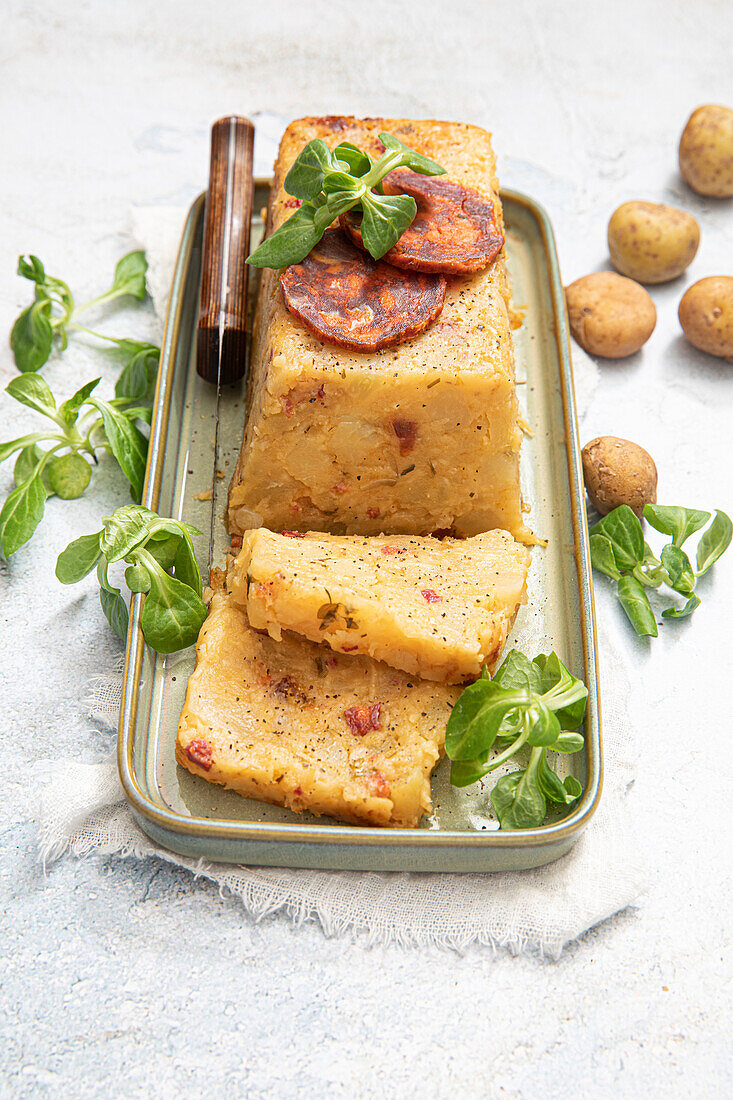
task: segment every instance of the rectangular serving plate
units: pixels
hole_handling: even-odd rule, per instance
[[[226,862],[325,869],[471,872],[530,868],[565,855],[579,837],[598,805],[602,782],[601,730],[594,610],[585,508],[564,297],[551,225],[540,205],[516,192],[502,192],[514,305],[524,322],[515,332],[520,403],[534,434],[523,447],[522,480],[525,498],[532,502],[531,525],[549,544],[533,551],[528,605],[520,610],[509,643],[531,656],[555,648],[573,672],[582,676],[589,689],[583,752],[556,760],[560,775],[575,774],[585,789],[572,814],[534,829],[500,832],[487,794],[501,771],[484,783],[460,790],[450,786],[448,760],[442,760],[432,778],[434,812],[416,829],[383,829],[345,825],[250,800],[198,778],[175,764],[174,749],[178,720],[195,657],[193,648],[163,658],[146,647],[140,628],[141,595],[133,599],[127,646],[118,748],[120,778],[135,818],[151,839],[180,854]],[[186,520],[208,535],[213,507],[216,520],[214,564],[223,564],[229,543],[224,523],[227,488],[239,452],[245,416],[245,385],[240,383],[222,390],[216,477],[211,500],[206,499],[212,479],[216,391],[196,375],[195,355],[204,201],[203,194],[193,203],[184,228],[171,290],[155,401],[143,504],[163,514]],[[266,206],[269,182],[257,181],[255,211]],[[250,285],[250,311],[254,308],[259,279],[255,272]],[[262,236],[262,217],[253,220],[253,244]],[[204,576],[207,539],[202,537],[198,551]]]

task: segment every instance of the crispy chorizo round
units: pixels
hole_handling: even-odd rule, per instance
[[[442,311],[446,290],[445,277],[401,270],[381,261],[376,261],[355,246],[339,229],[327,229],[320,241],[303,261],[287,268],[279,277],[286,306],[309,331],[325,342],[358,352],[372,352],[399,344],[421,333]]]
[[[430,177],[400,168],[389,174],[383,182],[385,194],[408,194],[417,202],[417,214],[410,226],[382,259],[397,267],[431,273],[470,274],[486,268],[496,257],[504,245],[504,236],[497,224],[493,202],[478,191],[442,177]],[[361,214],[350,212],[341,217],[345,228],[356,244],[363,248],[360,229]]]

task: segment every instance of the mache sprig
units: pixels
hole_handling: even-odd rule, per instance
[[[191,538],[202,534],[198,529],[184,522],[161,516],[141,505],[127,505],[102,518],[102,530],[75,539],[59,556],[55,570],[57,578],[63,584],[76,584],[96,568],[103,613],[117,636],[124,640],[128,630],[128,608],[121,589],[109,579],[109,566],[120,562],[126,565],[124,576],[130,592],[144,594],[141,628],[147,644],[161,654],[171,653],[194,644],[206,616],[201,575]]]
[[[131,297],[141,301],[147,296],[146,280],[147,262],[144,251],[135,250],[122,257],[116,266],[112,284],[107,290],[83,303],[77,304],[68,283],[46,273],[44,265],[36,255],[19,256],[17,271],[19,275],[29,280],[34,286],[34,301],[19,314],[11,330],[10,343],[17,368],[22,372],[35,372],[46,363],[55,343],[62,352],[68,346],[69,332],[78,331],[114,343],[128,360],[142,345],[138,342],[132,342],[103,335],[88,328],[78,320],[82,314],[123,297]]]
[[[424,175],[433,176],[445,174],[445,169],[434,161],[410,148],[389,133],[380,133],[379,138],[386,149],[376,162],[368,153],[345,141],[331,150],[322,139],[314,139],[307,144],[295,160],[284,182],[284,190],[303,204],[247,258],[247,263],[257,267],[280,268],[301,262],[312,250],[335,219],[355,207],[362,210],[361,234],[364,246],[374,259],[380,259],[393,246],[415,218],[417,206],[413,197],[406,195],[384,195],[382,181],[391,171],[403,167]]]
[[[585,738],[577,731],[584,717],[588,692],[584,683],[572,675],[555,653],[537,656],[531,661],[517,650],[511,650],[492,680],[485,668],[480,678],[464,690],[453,708],[446,730],[446,753],[452,761],[450,779],[454,786],[463,787],[477,782],[525,748],[531,750],[526,767],[500,778],[491,793],[491,800],[503,829],[533,828],[542,824],[546,815],[548,801],[569,806],[582,795],[582,786],[572,774],[561,780],[550,766],[546,752],[573,753],[583,748]]]
[[[34,372],[27,372],[13,378],[5,389],[10,397],[32,409],[45,419],[43,428],[0,444],[0,462],[16,455],[13,477],[15,485],[0,510],[0,555],[7,559],[30,539],[43,518],[46,500],[54,495],[64,500],[76,499],[85,492],[101,454],[110,453],[128,481],[133,499],[140,501],[145,475],[148,441],[142,429],[150,420],[151,408],[132,397],[122,396],[103,401],[94,393],[101,379],[92,379],[64,401],[58,404],[44,377]]]
[[[652,528],[672,538],[657,557],[645,539],[641,521],[628,505],[622,505],[612,510],[590,529],[590,549],[593,568],[616,582],[618,598],[636,633],[641,636],[658,637],[658,625],[647,590],[666,587],[684,599],[682,606],[673,601],[661,611],[665,621],[688,618],[702,602],[696,591],[697,579],[704,576],[730,545],[733,534],[733,524],[727,514],[718,510],[697,544],[695,568],[682,547],[689,537],[706,526],[712,517],[709,511],[681,507],[646,504],[642,514]]]

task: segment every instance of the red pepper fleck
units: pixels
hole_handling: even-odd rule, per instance
[[[343,116],[320,116],[310,121],[316,126],[321,125],[337,132],[346,129],[349,123]]]
[[[367,514],[370,519],[376,519],[379,515],[379,509],[374,508],[370,508],[367,510]]]
[[[390,555],[401,554],[407,553],[407,548],[394,546],[395,545],[383,545],[381,548],[381,553],[386,556]]]
[[[357,644],[352,646],[343,646],[342,648],[343,652],[351,652],[355,651],[359,648]]]
[[[378,730],[382,728],[380,718],[381,703],[350,707],[344,713],[344,717],[352,732],[358,736],[363,736],[372,730]]]
[[[293,794],[296,796],[302,796],[303,792],[302,786],[298,785],[293,789]]]
[[[240,549],[242,546],[242,536],[236,535],[231,536],[231,545],[232,549]]]
[[[398,419],[392,419],[392,426],[396,436],[400,441],[400,455],[404,457],[410,454],[414,448],[417,432],[417,422],[413,421]]]
[[[442,596],[438,595],[434,590],[429,589],[425,590],[421,590],[421,594],[428,603],[433,604],[438,602],[442,602]]]
[[[285,530],[281,532],[282,536],[293,538],[297,538],[301,539],[305,537],[303,533],[292,531]]]
[[[332,492],[339,494],[343,494],[349,491],[348,487],[345,483],[341,482],[332,487]]]
[[[285,414],[289,419],[294,414],[295,407],[306,401],[311,402],[318,400],[323,401],[325,397],[325,385],[321,384],[317,390],[308,392],[296,391],[291,390],[288,394],[280,397],[281,405]]]
[[[375,769],[372,774],[369,780],[369,786],[377,797],[388,798],[391,792],[391,787],[388,781],[381,771]]]
[[[326,666],[332,668],[337,666],[338,664],[337,658],[335,656],[325,657],[324,662]]]
[[[185,753],[190,760],[206,771],[210,770],[213,760],[213,748],[206,740],[199,738],[195,738],[185,747]]]
[[[299,208],[302,204],[302,200],[294,197],[289,197],[283,204],[285,208]]]
[[[453,320],[440,320],[435,326],[435,330],[453,334],[453,338],[451,342],[456,343],[465,342],[468,335],[466,327],[462,324]]]
[[[275,694],[285,698],[291,698],[295,701],[302,704],[308,702],[308,698],[304,692],[300,689],[293,677],[285,676],[276,684],[273,690]]]

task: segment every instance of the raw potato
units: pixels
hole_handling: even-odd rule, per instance
[[[581,450],[585,485],[590,499],[596,511],[603,515],[625,503],[641,518],[644,505],[648,503],[656,503],[657,470],[654,462],[646,450],[631,441],[611,436],[604,436],[592,440]]]
[[[711,276],[698,281],[689,288],[681,299],[678,311],[679,320],[686,338],[693,346],[712,355],[733,361],[733,276]]]
[[[614,359],[628,356],[639,350],[648,339],[656,325],[656,309],[649,294],[636,282],[611,272],[601,272],[580,278],[566,288],[566,299],[571,332],[578,343],[591,354]]]
[[[688,266],[695,256],[699,246],[700,234],[698,223],[690,214],[667,205],[640,201],[630,201],[620,206],[611,217],[608,228],[608,245],[613,264],[621,274],[643,283],[654,284],[665,282],[678,277]]]
[[[704,195],[720,198],[733,197],[733,109],[719,105],[709,104],[697,108],[690,117],[682,133],[679,148],[679,163],[682,176],[692,189]]]

